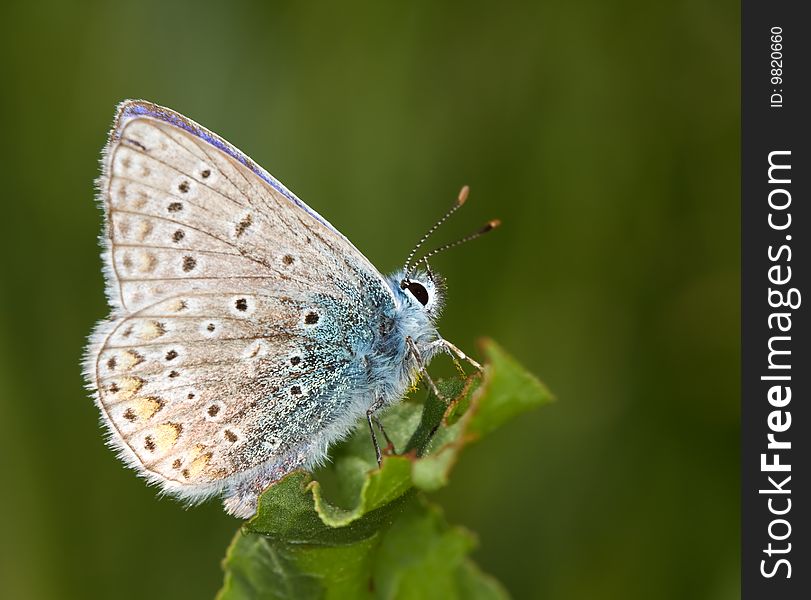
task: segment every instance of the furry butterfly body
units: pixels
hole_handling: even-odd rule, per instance
[[[329,445],[347,434],[365,416],[371,429],[375,411],[399,400],[437,351],[465,355],[438,335],[436,325],[443,293],[432,272],[407,269],[385,278],[344,236],[244,154],[219,137],[177,113],[144,101],[126,101],[120,105],[103,157],[97,197],[104,212],[103,259],[111,316],[96,326],[87,349],[84,370],[108,433],[108,439],[125,463],[163,491],[191,503],[222,495],[228,513],[247,518],[255,512],[258,495],[265,487],[296,468],[312,468],[325,459]]]

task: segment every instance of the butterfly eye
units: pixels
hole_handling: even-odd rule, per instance
[[[429,300],[429,296],[428,292],[424,286],[418,282],[414,281],[409,281],[406,285],[407,288],[416,299],[424,306],[428,305]]]

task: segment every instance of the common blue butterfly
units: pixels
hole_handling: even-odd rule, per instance
[[[104,212],[103,259],[111,316],[94,328],[83,368],[114,447],[123,461],[165,492],[191,503],[222,495],[227,512],[246,519],[254,513],[260,491],[295,468],[311,468],[325,459],[329,445],[347,434],[362,418],[368,422],[379,463],[381,454],[375,437],[376,411],[398,401],[420,375],[437,391],[424,366],[441,351],[478,364],[440,336],[435,326],[444,301],[441,279],[429,269],[428,255],[413,261],[420,244],[466,200],[466,187],[454,205],[411,252],[404,268],[385,278],[341,233],[234,146],[178,113],[142,100],[121,103],[103,155],[97,198]],[[467,240],[495,227],[493,221]]]

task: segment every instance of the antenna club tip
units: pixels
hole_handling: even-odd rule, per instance
[[[490,231],[500,226],[501,222],[498,218],[490,221],[481,229],[479,233],[482,234]]]
[[[457,202],[459,206],[463,205],[467,200],[469,193],[469,185],[464,185],[461,189],[459,193]]]

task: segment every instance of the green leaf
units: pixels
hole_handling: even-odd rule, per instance
[[[310,598],[507,598],[505,590],[494,580],[481,572],[467,556],[476,544],[473,536],[462,528],[449,526],[438,508],[429,503],[423,494],[446,485],[451,471],[465,446],[483,437],[517,415],[553,399],[547,389],[491,340],[482,344],[487,359],[484,373],[437,383],[444,397],[453,399],[448,405],[431,394],[423,403],[408,399],[391,408],[382,419],[388,434],[401,455],[387,454],[378,469],[367,429],[360,426],[349,438],[331,450],[331,465],[312,474],[297,470],[269,488],[260,498],[257,514],[237,533],[224,559],[225,581],[218,597],[222,600],[253,598],[305,599]]]

